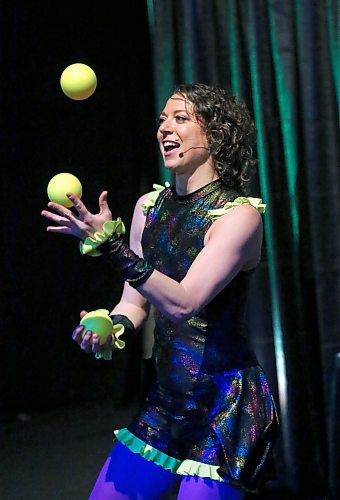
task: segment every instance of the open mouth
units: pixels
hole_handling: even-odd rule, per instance
[[[163,147],[165,152],[169,152],[175,149],[180,147],[181,146],[177,143],[173,141],[164,141],[163,143]]]

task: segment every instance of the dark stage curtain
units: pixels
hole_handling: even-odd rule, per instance
[[[339,86],[338,3],[330,0],[148,0],[148,13],[153,45],[154,75],[157,109],[161,110],[174,84],[181,82],[199,82],[226,87],[244,99],[253,113],[258,133],[259,176],[250,189],[253,195],[261,194],[268,207],[264,217],[265,239],[263,259],[253,283],[249,309],[249,334],[276,394],[281,418],[281,435],[276,452],[277,476],[280,484],[290,492],[314,495],[323,494],[331,487],[328,461],[332,465],[334,459],[328,449],[328,439],[332,436],[331,401],[331,386],[336,352],[340,350],[340,292],[340,225],[338,116]],[[166,174],[161,172],[162,179],[166,181]]]

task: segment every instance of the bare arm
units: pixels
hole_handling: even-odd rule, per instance
[[[55,225],[49,225],[46,231],[56,233],[73,235],[80,239],[84,240],[87,236],[93,235],[95,231],[102,231],[102,227],[104,222],[112,219],[112,215],[107,203],[107,191],[103,191],[99,198],[99,214],[94,214],[90,213],[82,201],[76,196],[71,193],[67,193],[79,215],[75,215],[71,210],[53,202],[48,202],[48,207],[58,213],[54,213],[48,210],[43,210],[42,215]],[[122,296],[119,302],[112,311],[112,314],[121,314],[127,316],[137,329],[147,317],[149,307],[148,302],[140,293],[125,283]],[[133,217],[130,233],[130,247],[138,256],[143,257],[141,242],[141,238],[145,221],[145,217],[141,209],[141,204],[148,196],[144,195],[137,202]]]
[[[78,217],[70,210],[56,203],[50,202],[48,207],[58,213],[54,213],[48,210],[43,210],[42,215],[52,223],[58,225],[49,225],[46,231],[56,233],[73,235],[82,240],[91,235],[96,231],[101,231],[103,223],[112,219],[111,212],[107,204],[107,192],[103,191],[99,198],[99,214],[91,214],[79,198],[71,194],[70,196],[78,213]],[[119,314],[128,317],[137,330],[147,318],[149,310],[149,302],[138,291],[134,289],[127,283],[125,283],[122,295],[120,301],[113,309],[111,314]],[[109,336],[105,345],[99,346],[99,337],[91,331],[87,332],[83,337],[84,326],[78,326],[74,331],[72,335],[73,339],[87,352],[91,352],[96,353],[111,348],[112,338],[113,337]],[[141,238],[145,220],[140,213],[136,218],[136,209],[132,221],[130,236],[130,247],[137,254],[142,257]],[[136,204],[139,208],[146,195]],[[79,314],[82,318],[87,312],[83,311]]]
[[[209,238],[204,247],[192,264],[184,279],[179,283],[155,270],[147,281],[137,290],[156,307],[173,321],[180,322],[194,314],[207,304],[234,278],[239,271],[249,269],[255,266],[259,261],[262,238],[262,224],[261,217],[257,211],[249,205],[242,205],[233,209],[214,223],[209,232]]]
[[[135,328],[139,328],[147,318],[149,311],[149,303],[147,299],[125,281],[123,292],[120,301],[112,310],[111,314],[121,314],[127,316],[130,320],[134,324]],[[142,202],[146,199],[147,195],[143,195],[138,201],[135,208],[130,231],[130,247],[138,256],[143,257],[143,253],[141,243],[142,234],[145,222],[145,217],[141,209]]]
[[[247,203],[234,208],[214,222],[207,235],[204,247],[192,264],[187,274],[180,283],[155,270],[147,280],[136,290],[126,283],[120,303],[114,308],[113,312],[130,316],[131,321],[138,327],[147,316],[148,301],[172,320],[179,322],[191,316],[214,298],[236,275],[239,271],[249,269],[259,262],[262,237],[262,222],[258,211]],[[50,231],[72,234],[84,239],[87,235],[93,233],[97,226],[101,226],[103,215],[110,213],[107,206],[105,191],[100,198],[100,213],[96,215],[90,214],[82,202],[76,197],[70,195],[80,216],[76,217],[70,211],[50,202],[49,206],[57,211],[59,215],[43,211],[43,215],[60,226],[48,226]],[[142,257],[141,238],[145,220],[142,210],[141,205],[146,195],[137,202],[131,228],[131,249]]]

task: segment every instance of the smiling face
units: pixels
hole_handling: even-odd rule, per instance
[[[182,95],[174,94],[167,102],[165,107],[160,116],[160,125],[157,133],[157,137],[164,161],[166,167],[176,173],[184,173],[193,171],[200,166],[207,164],[211,169],[211,157],[208,148],[208,141],[202,124],[197,118],[195,114],[194,105]]]

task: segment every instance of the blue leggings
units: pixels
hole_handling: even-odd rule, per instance
[[[177,500],[220,500],[224,499],[233,500],[241,500],[241,493],[236,489],[219,481],[191,476],[179,476],[151,462],[132,452],[119,442],[114,447],[110,456],[106,461],[100,473],[90,496],[90,500],[160,500],[168,498],[176,498],[177,493]]]

